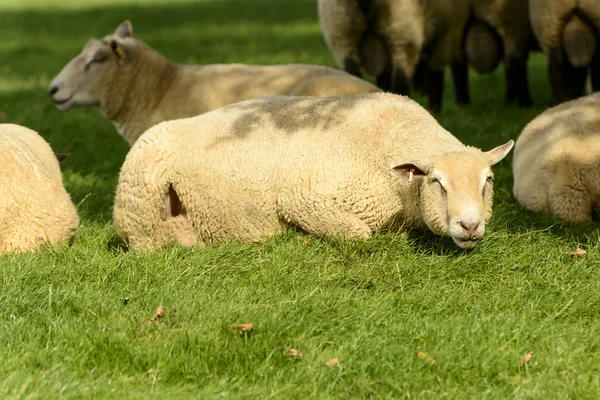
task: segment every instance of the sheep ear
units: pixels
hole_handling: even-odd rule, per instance
[[[133,30],[132,23],[128,20],[126,20],[118,26],[113,35],[123,38],[132,37],[133,35]]]
[[[69,153],[54,153],[58,161],[61,162],[67,158],[71,155],[70,151]]]
[[[505,144],[497,147],[485,153],[488,158],[490,165],[494,165],[501,161],[501,160],[505,158],[512,148],[514,144],[514,140],[510,140]]]
[[[120,62],[126,60],[128,55],[126,49],[122,46],[115,40],[112,40],[110,45],[113,52],[116,55]]]
[[[426,173],[427,168],[420,168],[415,165],[416,164],[409,163],[405,164],[402,164],[394,167],[393,170],[404,180],[409,181],[409,182],[413,180],[422,178],[426,176],[427,172]]]

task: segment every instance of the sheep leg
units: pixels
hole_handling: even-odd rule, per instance
[[[317,215],[311,215],[299,221],[297,225],[299,228],[308,233],[328,237],[338,237],[340,236],[348,238],[367,239],[372,236],[372,231],[365,222],[361,220],[353,214],[336,210],[329,209]]]
[[[593,92],[600,91],[600,51],[597,51],[592,61],[591,66],[591,76],[592,88]]]
[[[444,71],[430,68],[427,74],[427,83],[428,101],[429,109],[433,112],[441,112],[444,81]]]
[[[468,65],[465,58],[455,60],[451,65],[452,75],[455,93],[456,101],[457,103],[465,105],[470,103],[469,85],[468,78]]]
[[[391,82],[392,78],[391,71],[389,70],[384,70],[382,73],[377,76],[376,81],[376,85],[383,90],[388,92],[391,91]]]
[[[551,188],[549,192],[549,204],[551,213],[556,216],[568,222],[573,223],[588,222],[592,220],[593,205],[591,199],[585,193],[570,185],[558,185]]]
[[[366,239],[372,236],[372,231],[367,224],[352,213],[338,209],[335,204],[321,197],[318,200],[310,201],[304,197],[301,201],[289,201],[290,198],[281,197],[278,201],[277,210],[278,217],[284,224],[295,226],[310,234],[321,235],[327,237],[331,237],[342,236],[352,238],[361,238]]]
[[[505,64],[505,69],[507,81],[507,92],[506,96],[508,101],[510,101],[512,96],[516,97],[519,107],[528,107],[532,105],[532,101],[529,89],[527,71],[527,57],[521,57],[509,56]]]
[[[397,65],[393,65],[392,69],[390,91],[393,93],[408,96],[410,95],[410,84],[409,79],[406,73],[403,68]]]
[[[515,92],[513,83],[509,74],[509,70],[508,65],[505,61],[504,67],[505,79],[505,102],[508,103],[512,103],[515,99]]]
[[[548,67],[548,71],[552,91],[553,103],[557,104],[583,95],[585,86],[585,80],[587,76],[587,67],[578,68],[574,67],[569,64],[560,53],[561,49],[553,49],[549,54]]]
[[[568,71],[565,76],[568,80],[568,86],[567,86],[570,90],[570,97],[574,99],[583,96],[585,91],[585,82],[587,77],[588,69],[587,67],[575,67],[568,65],[566,69]]]
[[[417,92],[425,93],[427,86],[427,65],[426,61],[422,60],[418,64],[415,73],[413,77],[413,86]]]
[[[565,93],[563,78],[564,75],[561,60],[560,49],[553,49],[549,52],[548,59],[548,73],[552,94],[552,100],[553,104],[557,104],[567,99],[568,97],[567,93]]]
[[[344,70],[348,73],[357,77],[362,78],[362,76],[360,64],[358,60],[354,57],[348,56],[346,56],[344,60]]]

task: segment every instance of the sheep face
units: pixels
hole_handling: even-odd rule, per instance
[[[420,185],[420,199],[419,203],[421,218],[430,230],[437,234],[451,237],[458,246],[465,249],[474,247],[483,236],[485,232],[485,226],[492,214],[493,182],[493,175],[491,166],[502,160],[508,153],[514,144],[512,140],[506,144],[490,151],[486,152],[473,148],[468,148],[464,151],[452,152],[421,162],[400,165],[394,168],[404,180],[418,180]]]
[[[127,21],[118,27],[114,35],[107,36],[101,40],[95,39],[90,39],[80,54],[70,61],[52,81],[49,90],[50,97],[59,110],[64,111],[77,106],[88,106],[99,105],[104,90],[108,86],[107,82],[112,82],[118,74],[118,68],[127,62],[127,51],[124,43],[131,34],[131,24]]]

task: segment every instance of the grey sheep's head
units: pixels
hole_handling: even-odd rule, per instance
[[[119,69],[127,64],[129,54],[128,47],[134,44],[132,37],[133,30],[130,22],[125,20],[115,31],[113,35],[106,36],[102,39],[90,39],[81,53],[71,60],[52,81],[49,88],[49,95],[59,110],[64,111],[76,106],[94,106],[99,104],[108,82],[115,80],[119,73]]]
[[[392,169],[404,180],[413,182],[420,185],[420,196],[419,205],[423,221],[431,231],[437,234],[451,237],[458,246],[465,249],[473,248],[484,235],[486,224],[492,216],[493,190],[493,175],[491,167],[502,160],[513,147],[515,143],[511,140],[505,144],[487,152],[471,147],[461,151],[446,153],[429,160],[423,160],[397,166]]]

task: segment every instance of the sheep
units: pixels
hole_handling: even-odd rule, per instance
[[[588,71],[591,67],[592,86],[594,91],[600,90],[600,42],[600,3],[596,0],[529,0],[529,6],[533,30],[548,59],[548,72],[554,105],[555,104],[582,96]]]
[[[516,200],[528,210],[536,212],[544,211],[571,223],[584,222],[592,220],[593,214],[597,216],[600,209],[600,113],[600,93],[562,103],[547,110],[532,120],[523,130],[516,142],[513,163],[514,186],[513,193]]]
[[[466,39],[466,51],[470,65],[480,73],[487,73],[495,69],[499,62],[499,57],[503,58],[505,71],[506,89],[505,100],[510,103],[516,99],[519,107],[528,107],[532,105],[527,73],[527,66],[529,51],[536,48],[536,43],[529,17],[528,5],[526,0],[470,0],[472,16],[472,21],[467,28]]]
[[[120,173],[114,205],[114,221],[120,236],[134,250],[152,250],[173,243],[186,246],[201,245],[232,239],[242,242],[258,241],[276,234],[286,227],[296,227],[310,234],[368,239],[375,231],[393,229],[428,228],[436,234],[450,236],[460,248],[472,248],[484,234],[485,226],[492,214],[492,166],[504,158],[513,146],[512,141],[487,152],[466,146],[439,125],[427,111],[409,98],[388,93],[371,93],[339,97],[294,97],[270,96],[238,103],[192,118],[163,122],[146,131],[128,153]]]
[[[408,96],[411,91],[410,81],[414,78],[420,61],[424,65],[428,98],[428,107],[433,111],[441,111],[442,100],[444,69],[451,64],[455,87],[456,101],[461,104],[469,104],[468,75],[466,58],[462,49],[464,28],[468,20],[469,12],[468,0],[318,0],[318,11],[320,24],[324,38],[339,67],[352,74],[361,77],[361,67],[370,75],[376,76],[377,85],[387,91]]]
[[[48,144],[34,131],[22,126],[11,124],[0,124],[0,158],[3,162],[0,171],[0,187],[3,193],[0,197],[0,254],[25,251],[39,248],[45,245],[60,245],[69,240],[74,234],[79,222],[77,211],[63,185],[58,159],[65,158],[65,154],[54,154]]]
[[[125,21],[113,33],[100,40],[92,39],[86,44],[82,52],[67,64],[50,84],[49,94],[59,110],[67,110],[76,106],[97,106],[101,113],[115,124],[120,134],[132,145],[145,130],[162,121],[194,116],[235,102],[266,95],[304,95],[308,96],[339,95],[380,91],[377,87],[370,83],[335,69],[316,65],[296,64],[267,66],[235,64],[189,65],[174,64],[158,52],[132,36],[133,28],[130,21]]]

